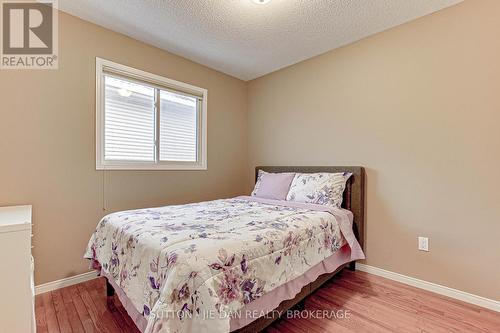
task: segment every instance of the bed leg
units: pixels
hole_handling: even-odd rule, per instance
[[[106,279],[106,296],[107,294],[106,301],[108,310],[109,310],[112,312],[116,311],[116,307],[114,303],[114,297],[115,291],[113,287],[109,282],[107,278]]]
[[[357,262],[353,261],[349,263],[348,269],[351,271],[355,271],[356,269],[356,263]]]
[[[112,297],[115,293],[115,291],[113,287],[106,278],[106,294],[108,297]]]

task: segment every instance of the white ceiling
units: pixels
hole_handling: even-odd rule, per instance
[[[59,0],[60,9],[81,18],[153,45],[244,80],[249,80],[360,39],[463,1],[459,0],[272,0],[268,5],[258,5],[249,0]]]

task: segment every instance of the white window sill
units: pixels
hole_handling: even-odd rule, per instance
[[[144,164],[138,164],[132,163],[130,164],[100,164],[96,165],[96,170],[168,170],[179,171],[202,170],[207,170],[206,164]]]

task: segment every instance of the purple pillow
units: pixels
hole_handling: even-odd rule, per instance
[[[269,173],[263,172],[259,174],[259,178],[254,191],[252,195],[257,197],[278,200],[285,200],[287,196],[290,186],[294,178],[295,173]]]

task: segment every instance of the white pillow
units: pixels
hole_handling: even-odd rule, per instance
[[[326,205],[340,208],[342,203],[344,189],[347,181],[352,174],[348,172],[342,173],[296,173],[289,190],[286,200],[300,202]]]

